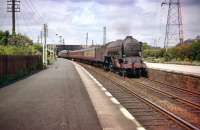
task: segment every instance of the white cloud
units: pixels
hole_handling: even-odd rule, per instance
[[[84,25],[82,26],[89,25],[94,25],[97,21],[96,22],[96,17],[93,12],[90,11],[89,8],[84,8],[80,10],[75,12],[72,19],[72,23],[76,25]]]
[[[49,31],[49,42],[58,41],[58,38],[54,35],[57,33],[64,36],[68,44],[85,44],[85,36],[86,32],[89,32],[89,41],[93,40],[98,43],[102,43],[103,26],[106,25],[108,32],[108,37],[107,35],[109,41],[118,39],[123,38],[127,35],[133,35],[136,39],[152,43],[153,39],[161,37],[163,41],[166,18],[166,8],[161,9],[160,4],[161,0],[116,0],[89,0],[85,1],[79,0],[74,1],[74,0],[24,0],[21,2],[22,6],[22,12],[17,16],[18,24],[17,28],[18,32],[24,33],[30,36],[36,40],[44,23],[48,23]],[[186,38],[194,37],[200,33],[199,19],[200,20],[198,12],[200,11],[199,4],[191,4],[188,3],[183,6],[184,23]],[[10,29],[11,22],[10,15],[11,14],[5,13],[5,2],[2,5],[2,0],[1,0],[0,7],[0,12],[4,12],[4,13],[0,13],[0,25],[1,29],[5,30]],[[30,6],[34,3],[34,7]]]

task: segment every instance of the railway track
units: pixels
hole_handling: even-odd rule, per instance
[[[200,109],[199,104],[190,100],[185,99],[185,97],[191,96],[192,97],[194,95],[188,95],[184,93],[182,95],[178,90],[174,91],[167,91],[164,89],[161,90],[157,88],[153,87],[153,85],[145,84],[142,83],[137,81],[136,83],[135,79],[126,79],[126,83],[127,82],[130,84],[129,88],[132,89],[130,86],[134,86],[136,85],[139,92],[141,95],[146,96],[152,101],[153,101],[160,106],[171,112],[185,120],[186,120],[195,126],[199,127],[200,129]],[[145,93],[143,93],[139,91],[143,91],[142,90],[147,92]],[[139,88],[141,89],[138,89]],[[174,94],[175,93],[177,94]]]
[[[168,88],[175,89],[180,91],[185,92],[196,95],[200,96],[200,91],[196,90],[190,90],[185,88],[179,87],[175,85],[172,85],[158,81],[153,80],[145,78],[141,78],[142,81],[147,81],[148,83],[148,81],[158,85],[167,86]]]
[[[169,110],[164,107],[151,98],[147,97],[147,95],[142,94],[137,91],[141,91],[141,88],[140,90],[132,89],[134,88],[130,86],[132,85],[133,86],[133,81],[128,81],[129,83],[127,84],[126,78],[125,82],[122,78],[117,78],[117,76],[114,76],[114,74],[102,72],[104,71],[87,65],[83,65],[84,67],[100,79],[102,80],[102,76],[104,78],[102,83],[104,84],[105,83],[112,82],[115,86],[110,88],[108,84],[103,87],[106,87],[112,94],[112,95],[116,97],[120,102],[122,104],[129,110],[129,112],[133,114],[133,115],[146,129],[151,130],[199,130],[198,126],[197,125],[185,120],[181,117],[174,113],[169,111]],[[158,96],[154,91],[154,93],[150,93],[152,94]],[[165,100],[175,100],[170,98]],[[134,81],[135,84],[137,82],[135,81]],[[162,98],[164,97],[160,97],[158,98]],[[145,90],[148,93],[147,91]]]
[[[165,84],[159,83],[154,82],[154,81],[143,78],[141,79],[128,79],[126,80],[130,83],[137,83],[144,86],[148,87],[148,89],[151,89],[160,93],[167,96],[174,98],[176,100],[178,100],[184,103],[188,104],[197,109],[200,111],[200,94],[198,93],[196,93],[186,90],[179,88],[181,89],[174,87],[170,86]]]

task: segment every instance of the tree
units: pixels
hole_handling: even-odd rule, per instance
[[[196,41],[194,41],[191,46],[191,50],[192,52],[191,51],[192,55],[192,59],[195,60],[200,61],[200,40]]]
[[[143,50],[150,49],[150,47],[147,43],[143,43]]]
[[[6,32],[0,31],[0,45],[7,45],[8,43],[9,35],[10,37],[9,31],[4,31]]]

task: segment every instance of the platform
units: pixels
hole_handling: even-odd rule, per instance
[[[110,96],[106,96],[104,91],[101,90],[97,81],[90,76],[86,71],[79,66],[70,61],[63,59],[58,59],[58,61],[47,69],[15,83],[0,89],[0,129],[5,130],[75,130],[143,130],[143,128],[116,100],[112,101]]]
[[[95,111],[89,97],[87,92],[83,86],[84,86],[76,70],[72,64],[63,60],[58,60],[56,64],[45,70],[27,78],[13,84],[0,89],[0,130],[101,130],[101,127]]]
[[[172,72],[185,74],[188,75],[186,74],[190,75],[199,76],[200,78],[200,66],[183,65],[171,64],[154,63],[145,62],[147,66],[147,68],[149,68],[161,70]]]

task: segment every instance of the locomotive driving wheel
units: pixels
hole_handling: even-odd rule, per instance
[[[106,56],[104,60],[104,69],[107,71],[111,70],[113,68],[112,61],[111,57]]]
[[[148,72],[146,68],[142,68],[141,73],[142,71],[142,76],[148,78]]]
[[[136,77],[139,77],[137,78],[141,77],[142,74],[141,69],[136,69],[135,71]]]
[[[109,65],[109,69],[112,73],[113,71],[113,66],[111,62]]]

